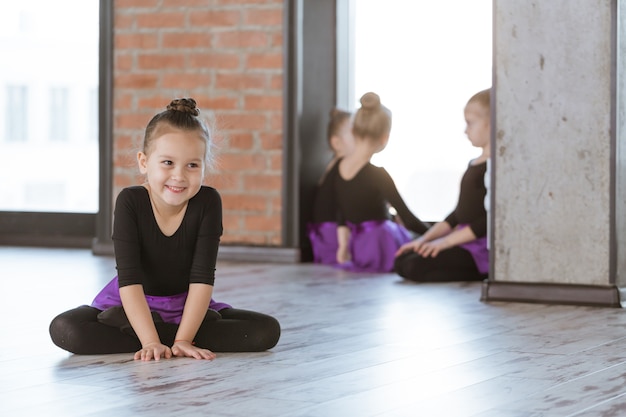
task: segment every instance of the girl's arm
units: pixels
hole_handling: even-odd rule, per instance
[[[433,225],[421,238],[422,240],[428,242],[437,239],[450,233],[452,229],[449,223],[445,221],[441,221]]]
[[[391,206],[396,210],[397,214],[400,219],[402,224],[408,229],[418,234],[424,234],[429,229],[427,225],[422,222],[419,218],[412,213],[401,196],[392,178],[384,168],[380,168],[379,175],[380,186],[383,191],[383,194]]]
[[[477,237],[474,233],[471,227],[467,226],[461,228],[457,228],[442,239],[442,244],[446,246],[442,249],[445,249],[463,244],[476,239]]]
[[[205,317],[212,296],[213,286],[201,283],[191,283],[185,304],[181,321],[172,348],[172,353],[176,356],[192,357],[198,359],[207,359],[211,360],[215,358],[215,354],[208,350],[193,346],[193,341],[200,326]]]
[[[415,251],[423,257],[435,257],[442,251],[476,239],[476,236],[469,226],[467,226],[460,228],[456,228],[451,232],[441,237],[424,242]]]
[[[154,324],[145,296],[142,285],[136,284],[120,287],[119,291],[123,307],[126,314],[133,329],[137,335],[142,345],[142,349],[135,353],[134,359],[147,360],[165,358],[170,358],[172,355],[170,348],[162,344]]]
[[[131,325],[142,345],[142,349],[135,353],[135,359],[149,360],[172,357],[171,350],[160,342],[145,296],[143,284],[145,278],[141,258],[141,246],[139,240],[140,220],[152,215],[150,205],[145,203],[147,192],[144,188],[134,187],[122,190],[116,200],[114,215],[113,236],[116,263],[119,279],[119,291],[122,305]]]
[[[212,295],[220,237],[223,231],[222,220],[222,209],[221,198],[217,190],[210,187],[206,187],[201,190],[199,205],[204,208],[203,213],[198,230],[190,273],[188,292],[182,316],[172,349],[173,355],[191,357],[199,359],[215,359],[215,354],[206,349],[195,347],[193,341],[207,313]]]

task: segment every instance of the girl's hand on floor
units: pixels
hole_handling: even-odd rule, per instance
[[[149,361],[153,359],[157,361],[161,358],[168,359],[172,357],[172,352],[170,348],[160,343],[154,342],[156,343],[150,343],[144,346],[143,346],[141,350],[135,353],[134,358],[136,360]]]
[[[212,360],[216,358],[216,354],[207,349],[200,348],[193,346],[191,342],[185,341],[176,341],[173,346],[171,350],[174,356],[181,357],[189,357],[197,359],[201,359]]]

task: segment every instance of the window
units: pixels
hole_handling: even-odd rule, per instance
[[[5,107],[0,114],[0,154],[5,156],[5,162],[0,165],[0,177],[13,179],[0,183],[0,211],[13,212],[97,213],[99,206],[99,156],[98,131],[99,36],[100,4],[98,0],[28,0],[17,2],[4,2],[0,14],[0,46],[3,57],[18,57],[18,59],[4,59],[0,68],[0,86],[6,86],[0,93],[0,102]]]
[[[50,106],[49,110],[50,124],[50,139],[53,141],[69,141],[68,122],[68,116],[69,112],[68,101],[68,89],[63,87],[54,87],[50,89]]]
[[[24,142],[27,138],[27,117],[28,113],[27,108],[27,87],[23,85],[8,85],[6,89],[5,112],[5,141],[10,142]]]
[[[428,221],[441,221],[455,206],[458,196],[460,178],[470,160],[480,154],[480,150],[472,147],[464,134],[465,126],[463,110],[468,99],[475,93],[491,86],[492,50],[492,2],[456,0],[426,2],[398,0],[353,0],[355,11],[354,107],[359,108],[358,100],[365,92],[374,91],[380,95],[382,101],[393,113],[391,137],[386,150],[374,156],[373,163],[385,167],[392,176],[401,194],[413,212],[422,219]]]

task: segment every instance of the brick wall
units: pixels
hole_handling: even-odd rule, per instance
[[[114,0],[114,196],[125,186],[142,183],[135,164],[135,154],[141,147],[145,126],[153,115],[162,110],[174,97],[193,97],[213,128],[218,148],[216,166],[206,182],[219,190],[223,199],[225,232],[222,243],[272,246],[281,244],[282,87],[283,0]]]

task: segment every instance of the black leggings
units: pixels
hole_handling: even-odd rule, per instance
[[[487,278],[487,274],[481,274],[478,270],[471,254],[466,250],[458,246],[440,252],[435,258],[429,257],[425,258],[418,254],[412,251],[406,252],[397,257],[394,264],[394,271],[404,278],[408,280],[419,282],[440,282],[463,281],[479,281]]]
[[[229,308],[220,311],[221,319],[206,321],[202,323],[194,339],[195,345],[216,352],[258,352],[270,349],[276,345],[280,336],[280,325],[275,318],[258,312]],[[58,315],[50,324],[50,334],[53,342],[62,349],[77,354],[98,354],[129,353],[139,351],[142,347],[138,338],[122,332],[119,328],[103,324],[98,321],[97,315],[102,311],[93,307],[84,305]],[[154,323],[162,343],[168,346],[172,346],[178,328],[177,324],[163,323]]]

